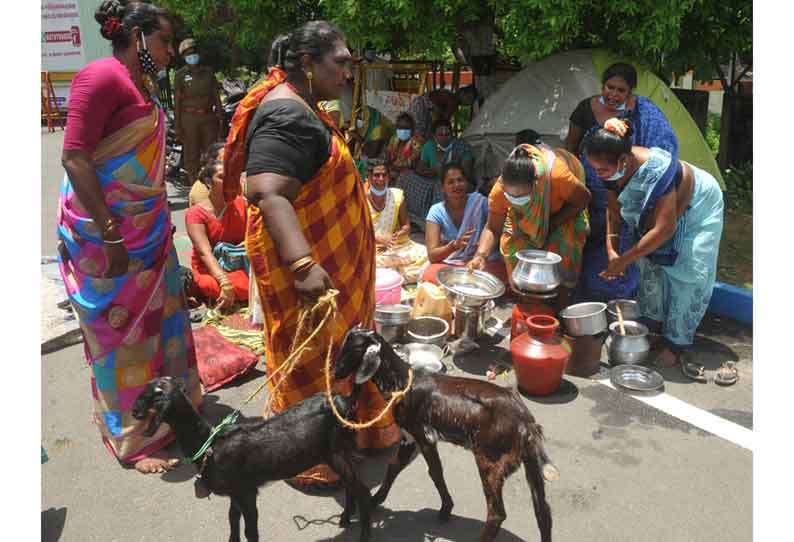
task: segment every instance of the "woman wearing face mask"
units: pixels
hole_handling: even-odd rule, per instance
[[[220,98],[220,86],[211,67],[201,64],[201,59],[193,39],[186,39],[179,45],[179,52],[187,64],[176,72],[174,81],[175,103],[174,119],[177,138],[181,140],[183,144],[185,167],[191,182],[197,178],[199,167],[200,157],[217,138],[219,133],[223,131],[224,113]]]
[[[514,149],[505,162],[501,176],[496,182],[489,196],[489,212],[487,225],[481,236],[477,253],[468,266],[481,270],[500,236],[500,250],[510,276],[517,262],[516,252],[526,249],[536,249],[554,252],[562,257],[561,267],[562,283],[558,291],[557,303],[560,310],[568,305],[582,266],[582,250],[589,231],[587,207],[591,194],[583,182],[584,173],[577,159],[569,153],[552,151],[548,146],[523,144]]]
[[[637,263],[642,273],[638,297],[642,314],[652,331],[661,331],[666,345],[658,357],[657,365],[664,367],[674,366],[679,360],[679,355],[691,347],[696,329],[708,307],[715,279],[719,245],[723,223],[723,198],[719,184],[710,174],[690,164],[676,160],[665,149],[631,146],[631,125],[620,119],[609,119],[604,126],[586,139],[585,149],[588,159],[610,190],[605,248],[609,256],[608,268],[601,274],[607,281],[621,276],[632,263]],[[627,250],[620,247],[614,242],[625,224],[631,234],[631,244]]]
[[[436,277],[438,270],[448,266],[463,266],[469,263],[475,255],[480,237],[488,217],[488,199],[478,192],[469,192],[469,184],[460,165],[452,163],[442,167],[441,188],[444,195],[444,200],[433,205],[428,212],[425,233],[428,258],[431,263],[422,273],[422,280],[438,284]],[[503,281],[507,279],[505,266],[495,246],[481,268],[493,274]]]
[[[420,269],[427,260],[427,251],[423,246],[410,240],[411,228],[404,202],[403,191],[397,188],[388,188],[389,177],[387,162],[380,159],[374,159],[369,162],[371,169],[367,179],[367,194],[378,253],[376,257],[376,266],[396,269],[408,283],[416,282]]]
[[[112,42],[113,56],[91,62],[78,72],[72,83],[62,159],[66,174],[62,181],[58,214],[59,266],[74,312],[78,315],[91,375],[94,417],[106,446],[122,464],[132,465],[141,472],[163,472],[177,463],[159,451],[175,438],[165,424],[151,437],[142,436],[147,423],[131,417],[132,403],[144,385],[154,376],[184,377],[190,397],[196,406],[201,400],[191,328],[174,248],[162,166],[165,146],[164,114],[153,94],[153,77],[173,59],[172,26],[168,12],[149,3],[104,1],[94,13],[102,36]]]
[[[419,139],[414,133],[414,119],[409,113],[403,112],[396,118],[396,132],[389,142],[386,151],[386,158],[392,181],[397,182],[400,176],[414,170],[421,156],[422,144]]]
[[[248,222],[246,244],[251,266],[251,279],[256,281],[265,320],[267,371],[275,371],[291,354],[302,307],[313,305],[332,288],[336,290],[337,315],[333,323],[321,328],[312,349],[302,355],[298,368],[277,384],[270,382],[273,413],[280,413],[293,404],[326,389],[324,372],[327,344],[338,350],[347,332],[354,326],[372,327],[375,302],[375,238],[364,185],[356,171],[350,149],[330,116],[319,108],[318,101],[338,99],[351,75],[352,56],[339,29],[324,21],[309,21],[272,45],[282,63],[273,66],[266,78],[251,88],[236,110],[224,153],[224,193],[230,203],[240,192],[240,171],[247,171]],[[356,432],[358,447],[367,449],[391,447],[401,436],[390,412],[370,428]],[[382,411],[386,403],[372,382],[362,387],[355,416],[360,420],[369,420]],[[303,485],[339,484],[339,476],[324,464],[297,476],[292,482]],[[319,327],[322,310],[308,326],[307,330]]]
[[[606,225],[607,191],[585,155],[581,144],[585,136],[601,128],[606,120],[613,117],[621,118],[632,124],[632,143],[638,146],[663,148],[672,154],[673,160],[677,159],[678,140],[663,112],[647,97],[635,95],[633,91],[637,84],[637,73],[633,66],[625,63],[616,63],[607,68],[602,77],[602,92],[579,103],[570,118],[570,125],[565,147],[580,158],[586,173],[586,183],[592,194],[589,210],[591,233],[585,246],[583,271],[578,290],[579,297],[589,300],[607,301],[617,298],[634,298],[639,284],[639,272],[636,266],[629,266],[625,275],[607,282],[600,275],[609,262],[604,248]],[[627,229],[623,229],[618,239],[620,248],[627,249],[631,242]]]
[[[415,173],[410,173],[403,178],[409,215],[413,219],[423,224],[429,210],[433,204],[442,200],[440,177],[442,166],[449,163],[458,163],[462,168],[466,179],[470,179],[473,167],[473,154],[468,144],[461,139],[453,138],[449,121],[439,120],[433,126],[433,138],[424,144],[420,158],[417,164]]]

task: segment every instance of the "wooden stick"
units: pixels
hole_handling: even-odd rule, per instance
[[[625,336],[626,334],[625,330],[623,317],[619,302],[615,304],[621,335]]]

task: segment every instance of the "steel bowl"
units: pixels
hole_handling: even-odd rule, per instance
[[[427,344],[433,344],[439,347],[443,346],[449,331],[450,327],[446,320],[432,316],[424,316],[411,320],[407,325],[406,333],[411,342]]]
[[[619,321],[612,323],[609,327],[610,334],[608,348],[608,354],[609,360],[612,365],[628,364],[641,364],[647,357],[650,350],[650,344],[647,336],[649,331],[646,326],[638,322],[632,321],[624,321],[625,335],[621,334]]]
[[[443,350],[438,346],[434,344],[414,343],[409,343],[404,346],[407,356],[407,362],[415,369],[419,369],[434,373],[442,370],[443,366],[442,357],[443,359]]]
[[[561,274],[559,269],[561,258],[558,254],[552,252],[539,250],[523,250],[516,253],[518,261],[510,277],[510,281],[514,288],[521,292],[538,293],[546,293],[554,290],[561,284]]]
[[[436,276],[439,283],[444,290],[448,299],[453,306],[480,307],[492,300],[501,297],[505,291],[505,284],[492,274],[481,270],[470,270],[464,267],[449,266],[439,270]]]
[[[387,342],[391,343],[402,340],[404,338],[410,318],[411,307],[409,305],[395,304],[385,304],[381,305],[376,305],[374,317],[375,329]]]
[[[606,304],[599,302],[588,302],[572,305],[564,309],[560,312],[560,316],[565,328],[569,335],[574,336],[596,335],[607,330]]]
[[[616,306],[619,304],[622,314],[623,320],[637,321],[641,317],[641,313],[638,301],[627,299],[616,299],[611,301],[607,305],[607,316],[610,324],[614,322],[618,321]]]

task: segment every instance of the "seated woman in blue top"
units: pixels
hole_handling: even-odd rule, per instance
[[[488,217],[488,199],[478,192],[469,193],[469,184],[462,166],[456,163],[448,163],[441,170],[441,190],[445,200],[433,205],[427,214],[425,237],[430,264],[422,274],[421,280],[437,284],[436,273],[441,269],[450,265],[457,266],[464,266],[475,256],[480,236]],[[507,275],[504,263],[498,251],[494,250],[486,259],[485,271],[490,272],[506,283]]]

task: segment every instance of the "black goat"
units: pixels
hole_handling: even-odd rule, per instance
[[[417,445],[422,453],[442,501],[439,517],[443,521],[448,520],[454,504],[446,486],[437,446],[438,439],[471,449],[478,467],[487,504],[487,519],[480,535],[480,541],[492,541],[506,517],[502,494],[503,483],[522,463],[531,491],[535,514],[542,542],[551,542],[552,518],[545,496],[544,480],[555,480],[560,476],[544,450],[542,429],[516,392],[484,381],[415,371],[411,389],[394,408],[395,421],[411,438],[404,438],[389,465],[386,477],[373,500],[374,505],[383,503],[396,477],[410,461]],[[335,378],[345,378],[355,369],[374,374],[371,379],[385,395],[406,388],[409,366],[379,334],[355,328],[346,337],[335,366]]]
[[[259,538],[257,525],[258,515],[256,500],[258,489],[267,482],[288,479],[318,464],[327,463],[340,475],[346,490],[345,507],[340,519],[340,526],[347,527],[357,501],[361,523],[361,542],[368,541],[371,536],[370,509],[370,493],[357,477],[352,464],[352,452],[355,447],[354,433],[341,425],[333,413],[324,394],[318,393],[269,419],[237,423],[216,437],[200,471],[201,481],[211,493],[230,497],[229,520],[231,532],[229,542],[240,542],[240,516],[245,518],[245,535],[248,542],[257,542]],[[173,428],[183,453],[191,458],[206,441],[212,428],[195,410],[185,393],[184,383],[180,379],[162,377],[150,381],[133,405],[133,416],[140,420],[152,417],[145,434],[151,436],[164,421]],[[356,388],[350,397],[335,395],[333,399],[339,413],[352,420]],[[369,377],[358,375],[357,383],[364,381]]]

